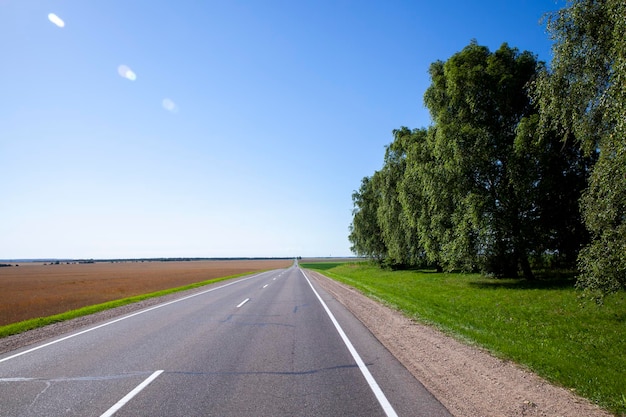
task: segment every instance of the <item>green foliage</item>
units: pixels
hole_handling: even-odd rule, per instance
[[[543,136],[539,133],[540,125],[540,114],[534,114],[521,121],[514,144],[515,152],[520,160],[527,162],[518,164],[517,168],[525,171],[526,183],[522,183],[525,188],[517,188],[518,195],[525,196],[526,209],[525,217],[532,219],[529,237],[532,249],[531,254],[534,259],[543,258],[547,254],[551,254],[553,264],[557,267],[573,267],[581,247],[589,241],[589,236],[583,224],[579,203],[583,191],[587,186],[590,169],[595,162],[595,156],[585,156],[581,149],[572,142],[562,143],[555,131],[544,131]]]
[[[398,195],[408,226],[413,233],[417,235],[417,247],[423,252],[423,256],[426,263],[439,266],[442,264],[442,234],[451,227],[450,219],[446,214],[453,203],[446,194],[440,192],[441,188],[451,184],[445,184],[446,177],[441,174],[443,167],[439,165],[433,156],[430,140],[435,133],[435,129],[416,129],[410,132],[406,127],[394,132],[396,137],[409,136],[411,145],[406,151],[406,163],[404,175],[398,187]]]
[[[377,173],[380,177],[380,202],[377,212],[377,219],[382,231],[382,237],[388,252],[385,263],[392,267],[424,264],[425,260],[424,252],[420,245],[418,232],[411,222],[409,215],[403,208],[399,198],[400,186],[405,174],[406,166],[407,150],[411,148],[415,139],[414,134],[404,127],[394,131],[394,141],[387,147],[385,155],[385,162],[382,170]]]
[[[353,215],[353,220],[350,226],[350,232],[349,239],[352,244],[351,249],[356,255],[369,257],[382,261],[387,255],[387,249],[382,237],[382,231],[378,221],[378,208],[380,204],[380,175],[377,171],[372,177],[363,177],[359,191],[355,191],[352,196],[354,206]]]
[[[433,325],[458,338],[482,346],[495,354],[526,366],[554,383],[567,387],[617,414],[626,413],[626,404],[622,399],[626,392],[626,354],[623,337],[626,332],[626,298],[622,292],[605,298],[604,306],[581,302],[571,276],[556,280],[489,279],[476,274],[433,273],[433,271],[396,271],[382,270],[366,263],[342,265],[322,271],[325,275],[352,286],[375,299],[380,300],[419,321]]]
[[[569,2],[567,7],[548,16],[547,27],[555,43],[551,69],[542,71],[535,88],[535,97],[541,109],[541,128],[544,132],[549,129],[558,130],[563,142],[576,141],[583,151],[598,158],[590,176],[589,186],[580,202],[586,224],[593,242],[580,253],[579,260],[580,271],[579,286],[598,296],[626,288],[626,119],[626,36],[626,4],[621,0],[576,0]]]
[[[433,204],[430,211],[453,220],[449,228],[439,229],[442,246],[442,261],[447,269],[479,269],[501,275],[515,275],[519,264],[529,278],[532,274],[528,263],[529,237],[533,235],[532,220],[526,214],[534,202],[528,201],[526,192],[533,180],[521,166],[528,163],[524,155],[520,155],[514,146],[520,122],[535,112],[524,88],[536,73],[537,63],[532,53],[519,51],[504,44],[493,54],[485,47],[473,42],[444,63],[438,62],[432,64],[430,71],[432,83],[425,95],[425,102],[430,111],[436,127],[431,146],[433,155],[440,171],[438,176],[444,180],[437,191],[449,204]]]

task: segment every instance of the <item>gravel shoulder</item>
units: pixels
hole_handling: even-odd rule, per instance
[[[545,380],[513,363],[496,358],[483,350],[466,345],[431,327],[419,324],[398,312],[367,297],[358,291],[313,271],[307,271],[308,275],[351,311],[406,368],[456,417],[498,416],[517,417],[577,416],[596,417],[607,417],[612,415],[564,388],[554,386]]]
[[[433,328],[420,324],[344,285],[313,271],[307,271],[308,275],[351,311],[400,362],[456,417],[498,416],[517,417],[579,416],[594,417],[611,417],[608,413],[566,389],[552,385],[543,379],[511,362],[501,360],[478,348],[465,345]],[[0,354],[22,348],[32,344],[130,313],[206,289],[200,288],[151,299],[63,322],[0,339]]]

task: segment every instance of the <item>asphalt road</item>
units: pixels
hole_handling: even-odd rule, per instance
[[[371,334],[350,312],[305,276],[302,270],[295,266],[213,285],[196,294],[153,307],[33,346],[0,356],[0,416],[356,416],[451,416],[447,411]]]

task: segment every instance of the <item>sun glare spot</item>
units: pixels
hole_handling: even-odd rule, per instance
[[[65,26],[65,22],[55,14],[54,13],[50,13],[48,16],[48,18],[52,23],[61,28],[62,28]]]
[[[128,66],[124,65],[120,65],[118,68],[118,74],[122,77],[127,79],[131,81],[135,81],[137,77],[136,76],[136,75]]]
[[[167,98],[166,98],[162,100],[162,105],[164,109],[169,111],[175,113],[178,111],[178,107],[177,106],[171,99]]]

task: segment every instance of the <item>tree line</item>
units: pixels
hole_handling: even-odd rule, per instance
[[[363,179],[359,189],[352,194],[354,208],[349,238],[353,252],[392,267],[432,266],[440,270],[478,271],[497,276],[519,276],[534,280],[537,269],[576,268],[579,286],[595,294],[605,294],[626,288],[626,36],[626,4],[621,0],[573,0],[562,9],[545,17],[547,29],[554,43],[552,60],[549,67],[529,51],[521,51],[505,43],[494,52],[474,41],[445,61],[432,62],[429,71],[431,82],[423,97],[432,119],[431,126],[415,129],[402,127],[393,131],[393,141],[386,147],[383,168]]]

